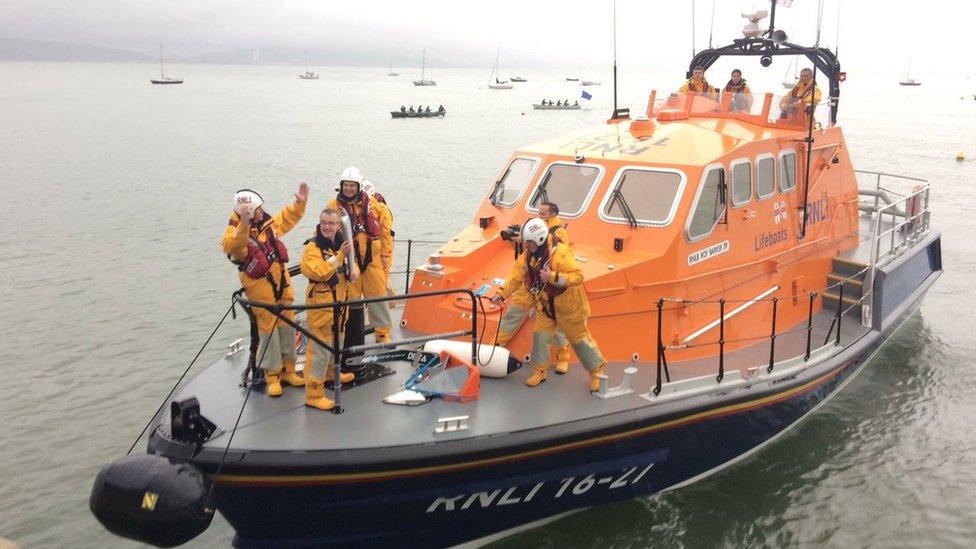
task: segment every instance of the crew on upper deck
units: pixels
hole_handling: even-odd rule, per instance
[[[704,67],[700,66],[694,66],[692,73],[692,77],[685,82],[686,83],[679,88],[679,93],[694,92],[700,94],[711,94],[717,92],[718,90],[709,84],[704,77]]]
[[[820,101],[821,97],[821,93],[814,80],[812,68],[805,68],[800,71],[800,78],[790,93],[783,97],[780,103],[782,119],[794,118],[798,123],[802,123],[807,120],[803,115],[804,112],[809,111],[808,115],[812,115],[813,110]]]
[[[222,249],[229,259],[238,266],[240,281],[249,300],[271,304],[290,305],[294,300],[294,293],[287,267],[288,256],[286,247],[278,238],[293,228],[304,214],[308,195],[308,185],[302,181],[295,196],[295,202],[272,216],[263,211],[263,198],[252,190],[244,189],[236,193],[234,208],[222,238]],[[295,330],[265,308],[253,307],[259,338],[257,357],[262,357],[259,366],[263,369],[268,396],[276,397],[282,394],[282,382],[292,386],[304,386],[304,379],[295,371]],[[281,315],[294,320],[294,311],[282,311]]]
[[[393,214],[384,196],[375,190],[375,185],[369,179],[364,179],[361,186],[363,191],[371,198],[375,199],[377,203],[377,211],[380,224],[380,228],[383,234],[383,240],[390,245],[384,248],[381,256],[381,260],[385,276],[386,289],[388,295],[394,295],[390,283],[390,273],[392,265],[393,247],[395,233],[392,228],[393,224]]]
[[[516,261],[508,280],[500,293],[492,298],[492,303],[500,304],[522,287],[526,287],[532,297],[536,311],[536,318],[532,341],[531,360],[534,372],[526,381],[526,386],[535,387],[545,381],[550,363],[550,347],[557,329],[565,334],[577,356],[590,375],[590,392],[598,391],[605,364],[603,356],[588,330],[589,306],[583,286],[583,276],[571,250],[565,243],[555,242],[545,221],[535,218],[528,221],[522,226],[521,235],[525,248]]]
[[[733,94],[729,103],[731,111],[750,111],[752,106],[753,100],[752,93],[745,80],[740,69],[736,68],[731,73],[730,79],[724,87],[724,92]]]

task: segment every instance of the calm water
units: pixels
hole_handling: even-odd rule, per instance
[[[0,401],[0,536],[28,546],[121,547],[134,545],[105,532],[88,512],[88,491],[99,466],[122,455],[228,306],[237,276],[218,248],[234,190],[256,187],[274,208],[288,201],[302,178],[311,183],[313,205],[333,195],[338,173],[357,164],[392,202],[400,237],[443,240],[465,225],[512,149],[607,118],[612,102],[608,75],[581,75],[604,80],[587,111],[534,113],[529,105],[542,99],[578,98],[579,89],[563,81],[563,72],[524,71],[528,82],[511,91],[484,90],[488,71],[435,70],[436,88],[413,88],[411,70],[389,79],[383,69],[322,69],[319,81],[299,81],[300,68],[173,66],[168,71],[187,80],[183,86],[150,86],[154,65],[0,63],[0,267],[3,397]],[[590,510],[499,543],[503,547],[628,547],[805,546],[969,546],[976,537],[976,375],[974,371],[976,163],[952,159],[960,149],[976,160],[976,102],[958,99],[976,91],[976,82],[932,79],[919,89],[899,89],[895,78],[852,77],[842,90],[841,118],[856,167],[930,178],[933,183],[933,225],[942,230],[945,273],[912,319],[841,394],[778,442],[744,462],[689,487],[674,492]],[[678,74],[626,74],[620,104],[642,110],[649,88],[671,89],[679,84]],[[389,110],[417,103],[446,106],[449,115],[443,120],[389,120]],[[241,320],[226,323],[199,365],[210,363],[225,344],[247,332]],[[194,546],[228,546],[233,532],[219,516]],[[294,252],[315,226],[310,216],[284,239]],[[779,91],[779,69],[767,79],[750,78],[753,89]]]

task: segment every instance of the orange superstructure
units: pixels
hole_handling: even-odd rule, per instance
[[[806,119],[770,120],[771,94],[760,103],[762,113],[733,112],[727,95],[719,101],[693,95],[673,96],[656,107],[652,93],[648,119],[624,119],[531,145],[514,153],[470,225],[432,255],[427,265],[417,270],[411,291],[465,286],[492,296],[510,271],[514,258],[513,244],[500,238],[500,230],[533,217],[543,197],[557,203],[569,228],[572,248],[581,266],[591,310],[590,329],[609,361],[654,361],[659,299],[667,299],[662,326],[663,341],[673,349],[667,358],[673,362],[717,353],[719,300],[724,299],[726,351],[749,345],[752,339],[770,336],[770,298],[779,298],[777,330],[787,330],[808,319],[809,293],[825,288],[832,258],[856,246],[858,229],[858,186],[840,127],[817,128],[809,150],[809,187],[806,176],[808,149]],[[407,328],[429,333],[470,326],[470,303],[432,298],[408,303],[403,319]],[[516,356],[525,356],[530,348],[531,328],[524,327],[510,346]],[[486,342],[495,331],[500,311],[484,299]],[[807,197],[806,235],[802,234],[805,193]]]

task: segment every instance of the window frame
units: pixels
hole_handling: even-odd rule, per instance
[[[755,191],[756,201],[762,201],[767,200],[774,196],[778,188],[779,178],[778,168],[776,158],[772,153],[763,153],[756,156],[754,169],[756,178]],[[758,179],[759,169],[759,162],[767,158],[773,161],[773,186],[772,190],[768,195],[764,196],[759,195]]]
[[[505,171],[508,171],[512,164],[517,160],[521,159],[533,161],[534,165],[528,176],[526,183],[514,200],[510,203],[505,203],[497,201],[494,206],[503,209],[509,209],[515,207],[523,197],[526,191],[530,187],[538,172],[539,168],[542,164],[542,159],[538,157],[526,155],[518,155],[511,158],[509,164],[506,165],[499,177],[504,176]],[[494,193],[487,196],[490,203]],[[497,177],[492,183],[492,188],[498,180]]]
[[[707,165],[703,168],[698,188],[688,213],[684,229],[685,236],[688,243],[694,243],[705,239],[712,235],[712,234],[722,219],[720,215],[715,221],[709,231],[692,239],[689,231],[699,202],[704,188],[704,184],[710,172],[715,169],[720,169],[727,173],[728,171],[723,163],[718,162]],[[725,204],[726,212],[722,214],[727,216],[727,210],[729,206],[727,194]],[[729,186],[726,179],[725,187],[727,193]]]
[[[526,201],[525,206],[525,210],[533,214],[538,214],[538,207],[531,207],[531,200],[545,176],[552,167],[556,165],[564,165],[574,167],[589,167],[596,168],[598,172],[590,189],[587,193],[579,209],[575,212],[567,212],[563,210],[561,205],[559,216],[565,219],[577,219],[581,217],[586,213],[593,198],[602,181],[606,171],[605,167],[599,164],[585,163],[577,163],[572,161],[560,160],[556,160],[547,165],[545,169],[541,172]]]
[[[732,180],[731,185],[728,185],[729,189],[729,194],[730,206],[735,209],[747,206],[751,203],[755,186],[754,183],[755,179],[755,175],[752,161],[748,158],[740,158],[730,162],[728,173]],[[750,183],[749,196],[744,202],[736,204],[735,200],[735,179],[734,175],[735,167],[742,164],[749,164]]]
[[[787,194],[792,192],[798,187],[797,171],[797,154],[794,148],[780,150],[778,156],[778,183],[777,188],[781,194]],[[794,158],[793,162],[794,170],[793,186],[788,189],[784,190],[782,186],[784,180],[782,172],[784,168],[783,158],[791,153]]]
[[[598,214],[599,219],[612,224],[630,225],[625,217],[612,216],[604,213],[604,209],[612,199],[612,194],[622,179],[627,170],[638,171],[676,174],[680,176],[680,181],[667,217],[664,221],[654,221],[637,218],[638,226],[659,227],[667,227],[673,222],[676,215],[687,184],[687,175],[682,171],[674,168],[652,167],[637,165],[626,165],[618,169],[599,205]]]

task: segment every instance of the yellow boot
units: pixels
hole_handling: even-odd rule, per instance
[[[601,365],[589,371],[590,379],[590,392],[598,392],[600,388],[600,377],[603,373],[604,369],[604,365]]]
[[[534,371],[533,375],[529,377],[526,381],[526,385],[529,387],[535,387],[537,386],[546,380],[549,365],[547,364],[540,366],[533,366]]]
[[[282,394],[282,387],[280,383],[280,370],[271,371],[265,369],[264,374],[266,385],[266,392],[268,396],[277,397]]]
[[[305,406],[315,408],[321,410],[330,410],[335,407],[335,402],[331,399],[327,398],[324,393],[324,386],[323,381],[309,377],[305,381],[306,399]]]
[[[293,387],[300,387],[305,385],[304,378],[296,372],[296,366],[294,361],[283,361],[283,372],[281,375],[281,382]]]
[[[558,374],[566,374],[569,368],[570,350],[569,345],[557,347],[556,355],[557,363],[556,361],[555,372]]]
[[[335,369],[333,364],[329,364],[328,368],[326,373],[325,382],[331,384],[334,380],[334,373]],[[347,383],[355,379],[355,374],[348,372],[343,372],[340,377],[341,383]]]

